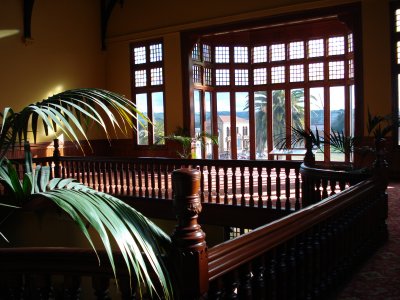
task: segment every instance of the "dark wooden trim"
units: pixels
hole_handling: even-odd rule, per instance
[[[23,14],[24,34],[24,42],[27,43],[31,41],[32,41],[31,23],[33,8],[35,0],[24,0],[23,5]]]

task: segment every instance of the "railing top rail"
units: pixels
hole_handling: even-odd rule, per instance
[[[338,178],[346,180],[346,179],[357,180],[355,179],[361,180],[370,177],[370,174],[367,169],[360,169],[348,170],[339,168],[343,165],[332,166],[334,167],[330,168],[329,169],[329,165],[324,165],[308,166],[302,163],[300,167],[300,172],[305,175],[310,176],[321,178],[337,179]]]
[[[238,267],[244,263],[250,261],[262,253],[297,235],[307,229],[331,216],[359,199],[359,196],[370,195],[382,186],[376,181],[371,180],[367,180],[357,184],[350,188],[338,194],[331,196],[320,202],[289,215],[271,223],[267,224],[237,238],[217,245],[209,249],[209,273],[210,281]]]
[[[60,156],[59,161],[86,161],[93,162],[97,161],[120,162],[124,162],[128,161],[135,162],[145,162],[147,163],[164,162],[168,164],[184,165],[199,166],[207,166],[216,165],[230,167],[239,167],[243,166],[254,167],[264,166],[263,167],[299,168],[302,161],[269,160],[222,160],[200,159],[182,159],[178,158],[156,157],[118,157],[96,156]],[[51,156],[46,158],[35,158],[34,160],[39,162],[41,161],[45,162],[54,160]]]

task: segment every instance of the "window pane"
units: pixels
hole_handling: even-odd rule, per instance
[[[273,44],[275,45],[271,45],[270,49],[271,53],[271,61],[280,61],[285,60],[285,44]]]
[[[352,59],[351,58],[348,62],[348,66],[349,68],[348,73],[348,77],[350,78],[354,78],[354,60]]]
[[[237,63],[247,63],[248,61],[248,47],[234,47],[234,62]]]
[[[304,58],[304,43],[303,41],[300,41],[296,42],[291,42],[289,45],[289,59],[300,59]]]
[[[349,92],[350,98],[350,135],[354,137],[355,135],[355,89],[354,85],[352,85],[348,88],[350,89],[350,94]]]
[[[203,44],[203,60],[206,62],[211,62],[211,47],[209,45]]]
[[[254,93],[255,123],[256,145],[256,159],[266,159],[267,157],[267,125],[267,91],[257,91]]]
[[[202,131],[201,124],[201,108],[200,103],[201,95],[201,91],[195,89],[194,94],[194,119],[195,135],[199,135]],[[201,151],[201,146],[200,142],[198,145],[197,142],[195,148],[196,158],[202,158]]]
[[[162,51],[162,45],[163,44],[160,43],[156,44],[150,45],[150,62],[156,62],[161,61],[163,60]]]
[[[137,129],[138,134],[137,139],[137,143],[140,145],[147,145],[149,144],[148,137],[148,122],[142,117],[138,115],[137,122]],[[137,109],[141,112],[147,117],[148,117],[147,110],[147,94],[137,94],[136,97],[136,103]]]
[[[330,126],[332,131],[339,132],[344,132],[344,124],[345,126],[344,119],[345,115],[344,111],[345,97],[345,91],[344,86],[338,86],[334,87],[330,87]],[[344,154],[334,147],[331,147],[330,152],[331,161],[344,161],[345,157]]]
[[[212,124],[212,110],[211,93],[209,92],[205,92],[205,127],[205,132],[210,135],[213,135]],[[212,141],[208,138],[206,140],[205,150],[206,158],[208,159],[212,159],[213,157],[213,145]]]
[[[300,82],[304,81],[304,66],[302,65],[291,65],[290,68],[290,82]]]
[[[249,84],[248,79],[248,70],[246,69],[236,69],[235,72],[235,85],[240,86],[247,85]]]
[[[272,83],[284,83],[285,81],[285,68],[284,66],[280,66],[278,67],[272,67],[271,70],[271,79]]]
[[[152,109],[153,115],[152,120],[154,124],[153,125],[153,143],[155,143],[160,140],[164,135],[165,137],[164,120],[164,101],[163,92],[155,92],[153,93],[152,94]]]
[[[192,74],[193,82],[196,83],[200,84],[202,83],[201,76],[201,66],[197,65],[193,65],[192,69],[193,71],[193,76]]]
[[[142,46],[144,47],[138,47],[134,48],[134,64],[141,64],[146,63],[146,47]]]
[[[253,75],[254,85],[259,85],[266,84],[267,82],[267,69],[265,68],[258,68],[253,70]]]
[[[198,43],[196,43],[193,48],[192,53],[192,59],[195,60],[200,61],[200,54],[199,47]]]
[[[215,62],[218,63],[229,63],[229,47],[215,47]]]
[[[400,64],[400,44],[399,40],[396,44],[397,48],[396,46],[397,61],[397,64]]]
[[[353,35],[351,32],[348,36],[348,52],[350,53],[354,51],[353,39]]]
[[[322,63],[313,63],[309,64],[309,80],[312,81],[323,80],[324,78],[324,64]]]
[[[276,147],[277,143],[285,137],[286,133],[286,119],[285,96],[285,90],[272,90],[272,107],[273,115],[272,113],[273,121],[273,135],[274,147]]]
[[[230,84],[230,78],[229,73],[230,75],[229,69],[217,69],[216,72],[216,85],[225,86]]]
[[[146,70],[138,70],[134,72],[135,78],[135,87],[141,87],[146,86],[147,82]]]
[[[332,37],[328,39],[328,54],[329,56],[336,55],[341,55],[345,53],[345,49],[344,42],[345,41],[343,36],[339,36],[341,37]]]
[[[229,92],[218,92],[216,95],[217,104],[218,126],[219,148],[219,159],[231,159],[231,133],[230,110],[230,101]]]
[[[260,63],[267,62],[267,46],[259,46],[253,48],[253,63]]]
[[[249,112],[247,108],[248,106],[248,102],[249,96],[248,92],[235,92],[236,114],[236,126],[237,130],[236,135],[237,155],[237,159],[249,159],[250,155],[249,150]]]
[[[320,57],[324,56],[324,40],[322,39],[317,39],[313,40],[310,40],[308,43],[308,57],[312,58],[315,57]]]
[[[322,134],[324,130],[324,87],[318,87],[316,88],[310,88],[310,129],[316,134],[317,129],[319,133]],[[323,152],[318,150],[315,154],[315,159],[318,161],[323,161],[324,157]]]
[[[204,73],[205,85],[211,86],[212,84],[212,69],[208,68],[204,68]]]
[[[293,128],[300,129],[304,129],[304,122],[305,118],[304,111],[304,89],[292,89],[291,92],[291,125]],[[296,144],[295,147],[300,148],[304,148],[305,146],[303,142]]]
[[[163,69],[161,68],[152,68],[151,71],[151,85],[162,85],[163,83],[163,75],[162,73]]]
[[[329,79],[343,79],[344,77],[344,61],[332,61],[334,62],[329,62]]]
[[[395,24],[396,28],[396,32],[400,32],[400,9],[396,9],[395,13],[396,17]]]

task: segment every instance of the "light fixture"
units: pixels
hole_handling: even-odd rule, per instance
[[[14,35],[19,33],[19,30],[17,29],[0,29],[0,38],[3,38]]]

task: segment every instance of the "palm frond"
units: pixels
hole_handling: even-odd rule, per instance
[[[172,298],[172,287],[166,267],[162,259],[163,255],[167,252],[170,244],[170,238],[152,222],[134,209],[118,199],[110,195],[96,191],[78,182],[70,181],[67,185],[61,184],[63,188],[59,189],[55,184],[49,183],[55,188],[48,191],[35,194],[34,197],[39,195],[52,201],[65,211],[78,225],[82,230],[87,222],[94,228],[99,235],[107,252],[111,264],[115,269],[110,240],[110,236],[114,238],[122,254],[129,272],[137,280],[143,283],[150,293],[160,293],[157,289],[154,283],[153,274],[157,274],[162,290],[163,297],[167,299]],[[95,250],[89,233],[84,231],[85,236]],[[63,182],[59,179],[52,179],[59,183]]]
[[[341,131],[335,130],[331,130],[330,134],[325,134],[324,143],[324,144],[328,144],[334,148],[335,149],[345,154],[349,154],[349,153],[353,152],[356,141],[356,137],[349,136],[344,134],[343,130]]]
[[[122,96],[112,92],[100,89],[88,88],[69,90],[54,95],[42,101],[27,106],[19,112],[15,112],[9,107],[5,108],[2,117],[0,136],[0,158],[4,157],[5,153],[17,144],[21,145],[22,141],[27,139],[28,131],[32,132],[35,143],[38,131],[38,122],[42,122],[45,134],[48,135],[50,130],[63,133],[66,137],[77,144],[83,150],[81,146],[80,140],[86,140],[90,147],[90,143],[86,135],[86,128],[82,127],[83,120],[98,123],[106,135],[107,139],[111,139],[106,124],[110,124],[115,132],[119,131],[126,135],[128,128],[134,128],[135,124],[134,119],[139,116],[145,120],[151,122],[148,118],[138,110],[133,102]]]

